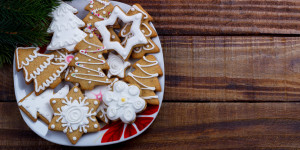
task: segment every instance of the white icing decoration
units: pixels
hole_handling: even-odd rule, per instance
[[[91,16],[88,18],[93,19],[93,17]]]
[[[84,42],[95,47],[101,48],[97,50],[99,51],[101,51],[105,50],[104,46],[97,45],[89,42],[84,39],[83,40]]]
[[[112,53],[110,53],[108,57],[107,62],[110,68],[109,68],[107,76],[110,78],[112,76],[117,76],[121,78],[124,78],[125,73],[125,69],[129,66],[130,66],[130,62],[126,61],[125,61],[118,55],[116,55]]]
[[[30,82],[31,80],[36,78],[37,75],[40,75],[41,72],[50,65],[51,61],[54,57],[54,55],[47,55],[38,53],[39,49],[38,47],[18,47],[16,50],[16,52],[17,66],[18,70],[23,69],[25,74],[25,80],[26,82]],[[46,61],[41,63],[42,64],[31,73],[28,73],[27,69],[26,68],[30,63],[34,61],[35,57],[36,59],[38,57],[47,57]],[[29,56],[25,58],[25,62],[24,60],[20,62],[18,55],[19,55],[19,49],[33,49],[35,48],[35,50],[33,50],[33,55],[29,55]]]
[[[94,105],[98,105],[98,101],[94,101]]]
[[[101,68],[97,68],[99,69],[97,70],[90,68],[86,67],[85,64],[94,65],[100,65],[105,64],[105,60],[102,60],[92,56],[87,53],[91,53],[98,52],[98,50],[94,51],[91,51],[81,50],[78,52],[94,60],[99,61],[97,62],[87,62],[79,61],[75,62],[75,66],[85,69],[89,70],[87,71],[92,71],[97,73],[97,75],[93,74],[89,74],[81,73],[76,72],[71,74],[72,76],[72,77],[84,80],[86,80],[90,81],[89,84],[91,81],[104,83],[112,83],[108,80],[104,81],[100,80],[95,80],[87,78],[77,76],[80,75],[93,76],[102,78],[106,76],[105,75],[102,71]]]
[[[53,125],[52,123],[51,128],[54,129],[55,127],[54,123]]]
[[[74,57],[74,55],[70,54],[69,55],[66,51],[64,55],[60,50],[57,50],[57,51],[59,55],[60,56],[55,55],[54,58],[54,60],[60,62],[60,63],[64,63],[69,64],[72,60]]]
[[[52,103],[55,104],[56,102],[56,100],[53,100]]]
[[[75,141],[78,139],[74,136],[73,139]]]
[[[98,128],[98,124],[94,124],[94,128]]]
[[[93,36],[92,32],[90,35],[89,33],[89,37],[92,38]]]
[[[133,52],[135,53],[139,53],[143,50],[149,51],[154,49],[155,47],[154,42],[153,44],[152,40],[148,40],[148,43],[146,47],[145,46],[141,47],[134,48]],[[151,47],[148,45],[149,43],[151,46]]]
[[[48,29],[48,33],[52,33],[54,32],[51,42],[46,49],[51,50],[55,50],[59,49],[64,48],[71,52],[74,51],[74,46],[88,35],[78,28],[86,26],[84,25],[86,24],[73,13],[77,13],[77,9],[76,9],[69,5],[63,2],[60,2],[60,4],[50,15],[54,18],[53,19]]]
[[[140,112],[145,108],[146,104],[145,100],[139,97],[140,91],[138,87],[134,85],[128,86],[125,82],[121,81],[117,81],[113,86],[114,91],[108,91],[104,94],[103,99],[104,103],[108,106],[107,111],[107,117],[111,120],[116,120],[120,118],[124,123],[129,123],[135,120],[136,116],[137,115],[135,114]]]
[[[104,9],[111,3],[109,2],[108,2],[101,0],[96,0],[105,6],[102,6],[104,7],[94,9],[90,11],[90,13],[101,19],[106,19],[106,18],[98,13],[96,12]],[[95,2],[92,0],[90,2],[90,4],[93,4]],[[103,14],[106,14],[104,12],[106,11],[103,11]]]
[[[74,88],[74,92],[77,93],[78,91],[78,89],[76,88]]]
[[[128,72],[128,76],[132,77],[136,82],[143,86],[141,89],[148,90],[155,90],[155,87],[150,87],[142,83],[138,80],[135,78],[149,78],[158,77],[158,73],[152,74],[149,73],[144,70],[143,67],[149,67],[154,66],[158,64],[158,61],[151,61],[145,58],[147,57],[143,56],[143,59],[147,62],[152,64],[146,65],[142,65],[138,63],[136,65],[141,71],[148,75],[149,76],[141,76],[135,75],[130,72],[129,74]]]
[[[77,99],[73,100],[73,102],[71,97],[65,97],[65,100],[62,101],[63,105],[64,104],[61,108],[57,108],[57,111],[60,113],[54,113],[54,116],[59,116],[59,118],[55,121],[59,122],[59,120],[62,124],[62,127],[64,127],[63,133],[64,132],[66,133],[67,131],[72,132],[79,129],[79,132],[82,132],[87,133],[87,129],[85,129],[89,127],[89,118],[91,121],[95,121],[97,120],[91,117],[96,115],[96,113],[93,108],[89,110],[89,107],[87,107],[88,103],[84,102],[88,99],[86,98],[85,98],[82,100],[81,96],[78,101]]]
[[[141,21],[142,15],[141,13],[133,15],[134,16],[127,16],[120,8],[116,6],[113,10],[112,14],[111,15],[108,19],[101,21],[95,23],[96,28],[98,29],[101,34],[103,38],[103,43],[106,47],[106,49],[112,49],[116,51],[121,55],[123,59],[126,59],[130,53],[132,48],[136,45],[142,44],[146,44],[147,43],[147,39],[146,38],[140,30]],[[113,25],[118,18],[122,20],[125,24],[126,23],[132,22],[131,32],[134,36],[128,39],[125,47],[122,46],[119,42],[115,41],[110,41],[111,34],[107,28],[106,26],[111,25]]]
[[[41,92],[39,91],[44,90],[48,87],[55,81],[56,81],[56,79],[60,77],[61,73],[68,67],[68,64],[64,63],[55,63],[53,62],[50,64],[55,65],[62,66],[58,68],[60,69],[58,70],[54,73],[47,79],[44,81],[39,85],[38,81],[35,78],[34,81],[34,87],[36,92]]]
[[[145,15],[144,19],[148,19],[148,17],[147,13],[146,13],[139,8],[138,6],[134,5],[131,7],[138,11],[144,15]]]
[[[156,94],[155,96],[151,96],[143,97],[142,98],[146,100],[151,99],[158,98],[158,96]]]
[[[42,93],[38,96],[37,97],[33,91],[27,98],[26,98],[21,102],[18,103],[19,106],[22,106],[26,108],[26,110],[30,115],[33,118],[37,119],[37,113],[39,113],[41,115],[50,122],[51,122],[52,117],[53,115],[53,111],[50,104],[50,99],[55,98],[63,98],[68,94],[69,90],[69,86],[67,85],[66,85],[60,91],[55,94],[53,89],[48,89]]]

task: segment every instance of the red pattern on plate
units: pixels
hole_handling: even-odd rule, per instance
[[[157,112],[159,108],[159,106],[157,105],[148,105],[146,109],[147,110],[145,110],[141,113],[138,115],[151,115]]]
[[[137,117],[135,123],[137,127],[139,130],[140,132],[142,130],[150,124],[154,118],[152,117]]]
[[[122,136],[124,127],[124,123],[120,121],[118,121],[113,123],[112,123],[105,126],[100,130],[103,130],[108,129],[103,136],[102,140],[100,141],[103,143],[115,141],[120,140],[120,139]]]
[[[124,127],[125,124],[121,121],[114,122],[110,124],[105,125],[101,130],[105,130],[108,129],[104,134],[102,138],[101,143],[116,141],[120,140],[122,136],[124,133],[124,138],[128,138],[140,132],[148,126],[154,119],[153,117],[137,117],[134,123],[138,129],[138,131],[132,124],[128,124],[125,129],[125,131],[123,134]],[[143,112],[138,115],[151,115],[157,112],[159,108],[159,106],[149,105]]]
[[[124,134],[124,138],[127,138],[136,134],[137,134],[137,132],[135,128],[132,124],[128,124],[125,130]]]

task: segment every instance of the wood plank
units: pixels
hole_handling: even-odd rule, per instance
[[[243,37],[237,36],[233,37],[187,36],[165,36],[161,38],[163,44],[166,73],[166,81],[165,100],[172,101],[246,101],[300,101],[300,59],[300,37]]]
[[[296,0],[282,0],[278,1],[270,0],[213,0],[215,1],[207,0],[203,0],[199,1],[195,0],[184,0],[186,1],[178,0],[153,0],[149,1],[141,0],[122,0],[122,2],[129,4],[139,3],[144,7],[155,20],[154,24],[160,35],[229,35],[262,34],[300,34],[300,23],[299,19],[300,15],[300,1]]]
[[[255,37],[233,36],[229,37],[211,36],[161,36],[164,55],[166,72],[165,101],[243,101],[252,102],[256,101],[260,102],[267,101],[300,101],[300,37]],[[0,94],[0,101],[15,101],[12,73],[12,66],[6,65],[0,72]]]
[[[145,133],[130,141],[111,146],[103,147],[103,149],[195,149],[256,149],[260,148],[285,149],[294,149],[300,147],[300,103],[163,103],[162,109],[154,123]],[[46,141],[39,137],[29,129],[21,118],[19,111],[15,103],[3,102],[0,105],[0,144],[1,148],[18,149],[19,146],[25,149],[31,149],[34,145],[40,149],[61,149],[62,147]]]

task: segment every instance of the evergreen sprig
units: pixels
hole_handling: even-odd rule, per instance
[[[13,58],[14,49],[18,46],[32,46],[30,45],[42,46],[48,43],[50,39],[47,29],[50,23],[51,23],[51,19],[49,15],[52,10],[59,5],[59,0],[0,0],[0,67],[5,63],[11,63]]]

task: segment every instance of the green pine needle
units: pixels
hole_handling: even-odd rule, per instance
[[[5,63],[12,63],[15,48],[18,46],[32,46],[30,45],[43,46],[49,42],[50,36],[47,32],[47,29],[51,23],[51,19],[49,15],[52,10],[59,5],[59,0],[0,0],[0,67]]]

